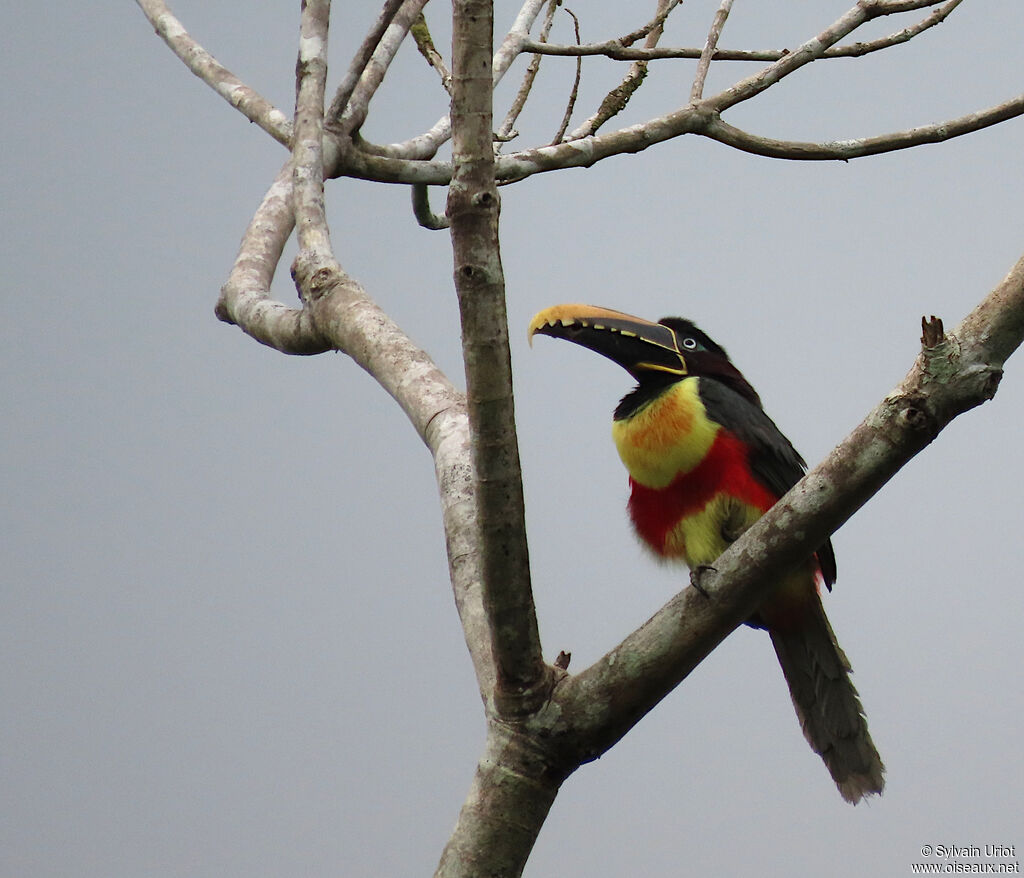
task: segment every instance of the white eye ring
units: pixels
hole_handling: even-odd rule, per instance
[[[690,337],[683,338],[682,345],[686,350],[693,350],[697,348],[697,343],[694,339]]]

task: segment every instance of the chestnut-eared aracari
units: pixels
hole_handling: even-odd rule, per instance
[[[732,363],[724,349],[688,320],[670,317],[655,323],[613,310],[580,304],[565,304],[543,310],[532,319],[528,332],[564,339],[599,353],[626,369],[638,383],[615,408],[612,431],[617,450],[630,475],[629,513],[638,536],[659,557],[683,561],[693,570],[713,564],[717,557],[800,479],[807,465],[764,411],[757,393]],[[826,618],[820,598],[821,583],[830,589],[837,574],[832,542],[827,541],[804,563],[782,577],[748,624],[767,629],[781,665],[805,738],[823,759],[843,798],[852,803],[882,790],[884,767],[868,732],[864,710],[849,676],[852,669]]]

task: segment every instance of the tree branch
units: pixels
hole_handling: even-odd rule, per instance
[[[450,224],[447,217],[434,214],[430,206],[428,187],[422,184],[415,184],[411,187],[412,195],[412,204],[415,217],[419,225],[430,230],[440,230],[449,228]]]
[[[724,25],[731,11],[733,0],[722,0],[711,25],[705,46],[701,53],[690,94],[690,102],[695,103],[702,98],[704,87],[714,53]]]
[[[578,96],[582,73],[582,58],[576,58],[574,81],[563,117],[551,143],[554,144],[562,142],[572,116]],[[580,39],[580,29],[579,20],[575,13],[566,7],[566,13],[572,17],[577,43]]]
[[[376,144],[367,141],[357,132],[353,134],[352,141],[355,153],[367,156],[377,156],[417,162],[428,162],[434,157],[442,145],[450,140],[451,136],[450,116],[446,115],[437,120],[431,129],[403,142],[384,145]],[[344,175],[344,164],[335,164],[327,177]]]
[[[337,91],[328,115],[329,127],[332,132],[347,137],[360,128],[366,118],[370,101],[377,90],[408,31],[421,14],[427,0],[386,0],[384,8],[355,55],[347,73]]]
[[[915,36],[944,21],[963,0],[948,0],[941,7],[934,9],[917,24],[906,27],[887,36],[868,41],[830,48],[821,56],[826,58],[843,57],[861,57],[867,54],[907,42]]]
[[[540,66],[542,56],[534,54],[527,65],[520,87],[501,125],[497,130],[496,137],[499,143],[506,142],[514,136],[514,126],[528,98]],[[552,26],[555,13],[559,5],[558,0],[548,0],[548,6],[539,36],[540,42],[546,42]]]
[[[161,37],[188,68],[249,119],[285,146],[290,146],[292,124],[285,114],[231,73],[191,37],[162,0],[137,0],[138,5]],[[555,45],[529,39],[528,31],[545,0],[528,0],[494,59],[496,83],[519,53],[585,56],[602,55],[619,60],[644,61],[665,58],[700,58],[704,50],[693,48],[631,48],[629,43],[651,32],[676,4],[671,2],[665,11],[636,33],[603,43],[569,46]],[[362,78],[377,47],[403,0],[389,0],[351,63],[348,74],[339,87],[328,116],[331,125],[348,112],[346,128],[354,132],[365,118],[368,105],[408,27],[396,30],[374,67],[373,76]],[[944,20],[963,0],[949,0],[918,23],[888,36],[871,41],[842,46],[831,46],[820,54],[822,58],[861,56],[903,42]],[[450,136],[450,121],[443,118],[433,130],[407,142],[368,150],[382,155],[419,160],[431,157]],[[790,54],[787,50],[715,50],[710,60],[778,61]],[[406,7],[410,14],[421,15],[423,2],[414,0],[415,6]],[[337,176],[339,170],[329,164],[327,176]],[[360,94],[354,99],[352,92],[361,81]],[[912,7],[934,5],[935,0]]]
[[[300,250],[293,271],[297,281],[300,276],[312,277],[320,271],[341,273],[332,251],[324,206],[323,171],[324,100],[327,71],[327,50],[330,8],[330,0],[303,0],[296,77],[295,135],[292,146],[293,184],[293,208]],[[305,301],[309,289],[299,283],[299,296]],[[309,263],[299,269],[301,260]]]
[[[725,122],[715,114],[707,112],[704,104],[681,109],[638,125],[591,137],[499,156],[496,160],[496,178],[501,182],[518,181],[536,174],[576,167],[588,167],[610,156],[640,152],[656,144],[687,134],[700,134],[747,152],[774,158],[809,161],[842,161],[901,150],[927,143],[940,143],[1024,115],[1024,98],[1022,94],[996,106],[947,121],[877,136],[820,143],[776,140],[748,133]],[[351,176],[387,182],[444,185],[451,179],[451,164],[443,161],[410,161],[353,152],[346,155],[340,167]]]
[[[687,113],[693,108],[683,108],[645,123],[602,136],[613,139],[596,142],[582,136],[597,116],[568,136],[582,138],[587,145],[580,149],[560,149],[573,143],[525,151],[498,158],[497,179],[503,182],[517,181],[538,172],[590,165],[606,156],[628,152],[637,152],[655,143],[686,133],[694,133],[711,119],[688,118]],[[720,113],[726,108],[754,96],[792,72],[829,52],[840,39],[873,18],[938,5],[940,0],[912,0],[884,3],[879,0],[861,0],[834,24],[793,52],[761,53],[776,60],[770,66],[704,102],[699,109]],[[331,176],[346,174],[382,181],[444,185],[451,180],[451,167],[448,163],[393,160],[399,156],[411,154],[412,141],[405,145],[348,151],[341,163],[331,166]],[[542,53],[545,44],[527,40],[526,32],[545,0],[529,0],[492,63],[496,83],[517,53],[525,47]],[[921,23],[884,39],[886,45],[905,40],[942,20],[951,13],[961,0],[948,0]],[[441,120],[429,141],[429,148],[435,151],[448,134],[447,120]],[[843,50],[846,55],[862,54],[881,41],[858,44]],[[654,21],[661,20],[675,4],[669,3]],[[687,51],[687,57],[700,57],[701,50]],[[716,50],[711,59],[729,57]],[[740,56],[746,61],[756,56],[751,52]],[[652,29],[647,40],[651,43],[656,29]],[[613,115],[614,107],[608,106],[607,115]]]
[[[290,146],[292,125],[286,116],[258,93],[244,83],[222,65],[190,36],[182,24],[169,10],[163,0],[135,0],[157,32],[177,57],[185,63],[189,70],[212,88],[223,98],[251,121],[257,124],[282,145]]]
[[[404,0],[386,0],[383,9],[353,57],[345,76],[337,89],[328,112],[326,122],[328,126],[338,123],[346,110],[353,92],[379,44],[384,34]]]
[[[525,735],[520,734],[511,726],[493,722],[489,724],[485,746],[455,829],[441,856],[434,878],[481,878],[487,876],[510,878],[521,875],[538,835],[565,776],[553,767],[546,753]]]
[[[464,399],[422,350],[416,347],[341,268],[332,254],[323,203],[323,112],[329,0],[306,0],[303,8],[298,71],[293,199],[301,247],[292,269],[296,283],[316,325],[373,376],[398,401],[433,454],[440,495],[452,586],[485,705],[492,711],[495,676],[491,658],[491,637],[478,586],[481,580],[480,553],[475,548],[479,525],[474,504],[474,481],[466,463],[469,458],[469,430]]]
[[[536,19],[547,0],[525,0],[511,27],[495,53],[492,64],[495,84],[497,84],[522,50],[523,45],[529,38],[529,33]]]
[[[622,111],[642,84],[647,74],[647,64],[643,61],[637,61],[632,64],[619,85],[607,93],[596,112],[581,125],[568,135],[567,140],[572,141],[592,135],[610,119]],[[656,47],[663,33],[663,24],[672,10],[678,5],[679,0],[658,0],[655,18],[644,28],[624,39],[639,38],[641,31],[646,31],[645,48],[652,48]]]
[[[497,672],[496,706],[499,716],[514,716],[532,710],[546,695],[546,678],[530,584],[521,473],[514,421],[511,369],[503,278],[498,241],[499,200],[494,178],[494,154],[492,146],[492,9],[489,0],[457,0],[453,5],[453,87],[452,116],[454,172],[449,190],[447,214],[450,221],[455,270],[454,278],[460,306],[465,368],[483,564],[483,596],[492,627],[492,645]]]
[[[887,134],[863,138],[818,143],[778,140],[749,133],[727,123],[717,116],[712,116],[698,133],[743,151],[772,158],[811,161],[835,160],[844,161],[856,158],[901,150],[928,143],[939,143],[974,132],[1024,114],[1024,93],[995,106],[947,121]]]
[[[657,42],[657,38],[652,41],[650,39],[651,35],[656,33],[660,35],[663,30],[663,25],[669,15],[679,4],[682,0],[660,0],[656,8],[656,14],[651,20],[640,28],[616,40],[622,45],[629,46],[642,38],[646,38],[648,47],[653,47]]]
[[[294,227],[294,217],[291,200],[292,186],[292,164],[289,160],[276,178],[250,222],[244,236],[228,279],[222,288],[215,312],[220,321],[237,325],[254,339],[283,353],[299,355],[320,354],[335,346],[316,326],[310,313],[305,309],[290,308],[270,297],[270,287],[285,245]]]
[[[451,116],[443,116],[429,131],[403,142],[384,146],[368,143],[353,132],[353,142],[358,149],[349,152],[349,162],[329,164],[327,177],[340,176],[348,172],[353,164],[358,165],[363,164],[359,156],[378,156],[416,161],[423,161],[432,158],[440,147],[451,138]],[[493,81],[496,86],[520,53],[522,44],[546,0],[526,0],[492,61]],[[451,165],[446,163],[447,173],[442,181],[444,186],[451,181]],[[430,183],[431,179],[415,177],[401,182],[417,182]]]
[[[602,42],[578,45],[545,43],[529,40],[525,41],[522,48],[523,52],[561,56],[602,56],[614,60],[629,61],[675,59],[700,59],[704,49],[693,47],[670,47],[634,48],[620,38]],[[840,46],[831,46],[819,55],[823,59],[859,57],[907,42],[915,36],[945,20],[963,0],[948,0],[942,7],[935,9],[916,24],[879,38]],[[787,49],[736,50],[715,48],[711,61],[752,61],[775,62],[791,52]]]
[[[821,57],[827,49],[868,21],[897,10],[877,0],[858,0],[858,2],[826,29],[777,61],[755,74],[736,83],[704,102],[708,108],[719,113],[762,92],[795,71]],[[934,5],[939,0],[910,0],[925,5]]]
[[[515,429],[503,275],[498,244],[498,202],[492,142],[492,6],[489,0],[455,0],[453,7],[453,174],[448,201],[455,269],[454,274],[460,308],[478,524],[476,554],[481,560],[482,600],[487,619],[496,678],[488,716],[486,748],[450,839],[441,856],[435,876],[519,875],[561,783],[546,756],[515,727],[546,701],[555,673],[543,664],[530,584],[521,475]]]

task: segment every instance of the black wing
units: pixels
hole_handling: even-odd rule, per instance
[[[700,379],[700,395],[710,418],[726,428],[751,449],[750,462],[752,472],[759,481],[780,498],[801,479],[807,468],[804,460],[763,409],[721,382],[704,377]],[[831,541],[827,540],[816,552],[826,585],[830,589],[836,578],[836,560]]]

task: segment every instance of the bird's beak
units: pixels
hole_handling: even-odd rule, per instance
[[[639,381],[644,374],[659,372],[680,376],[687,375],[687,366],[674,331],[669,327],[614,310],[583,304],[562,304],[545,309],[534,316],[529,325],[528,338],[531,344],[534,335],[539,334],[567,340],[607,357],[625,369]]]

